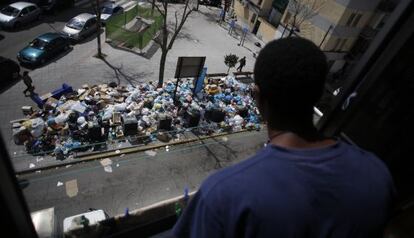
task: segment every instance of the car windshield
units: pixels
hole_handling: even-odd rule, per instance
[[[9,6],[6,7],[1,10],[1,13],[5,15],[10,16],[16,17],[19,13],[19,10],[13,7]]]
[[[47,42],[40,39],[36,39],[34,40],[30,43],[30,45],[31,47],[39,49],[43,49],[48,43]]]
[[[115,8],[107,7],[103,7],[102,12],[102,14],[112,14],[113,13],[113,9]]]
[[[78,30],[82,29],[85,23],[84,21],[80,21],[79,19],[74,18],[70,20],[66,25],[68,27]]]

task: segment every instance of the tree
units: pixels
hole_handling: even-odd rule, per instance
[[[227,73],[229,73],[230,68],[231,68],[235,67],[238,61],[238,56],[237,56],[234,54],[229,54],[224,56],[224,63],[225,63],[227,67],[228,65],[228,69]]]
[[[178,11],[175,12],[175,24],[172,30],[172,35],[170,39],[169,38],[170,30],[169,32],[167,19],[168,13],[169,0],[161,0],[161,9],[157,4],[153,4],[157,10],[161,14],[163,21],[161,28],[161,40],[155,37],[154,41],[160,46],[161,50],[160,66],[159,71],[159,76],[158,87],[162,87],[163,82],[164,78],[164,72],[167,54],[172,47],[175,40],[177,36],[181,30],[188,17],[194,9],[189,6],[190,0],[185,1],[184,9],[181,16],[181,20],[178,20]]]
[[[299,29],[303,22],[312,18],[317,15],[319,11],[322,7],[325,4],[326,0],[290,0],[288,6],[287,11],[292,15],[290,23],[291,24],[291,28],[289,32],[289,36],[293,36],[292,35],[295,30],[295,29]]]
[[[100,34],[101,36],[101,29],[102,25],[101,20],[101,11],[100,2],[101,1],[97,0],[96,1],[94,5],[93,0],[90,0],[92,6],[96,16],[97,20],[97,56],[98,58],[102,58],[101,41]]]

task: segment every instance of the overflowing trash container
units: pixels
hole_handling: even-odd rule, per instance
[[[37,153],[41,152],[53,154],[58,158],[63,158],[72,152],[89,149],[97,144],[107,144],[119,139],[127,139],[133,144],[147,143],[157,140],[164,142],[168,141],[173,136],[185,130],[195,130],[202,135],[224,131],[236,131],[244,129],[260,129],[260,116],[251,95],[251,85],[241,83],[231,76],[220,78],[206,78],[204,90],[196,96],[192,95],[194,84],[192,79],[181,79],[178,86],[175,100],[173,97],[177,83],[171,80],[164,83],[163,88],[157,88],[151,83],[142,83],[135,86],[118,85],[114,83],[89,86],[85,84],[80,88],[74,91],[71,86],[65,85],[59,90],[40,96],[36,96],[39,110],[26,105],[22,109],[24,118],[12,121],[13,141],[18,145],[24,145],[28,153]]]

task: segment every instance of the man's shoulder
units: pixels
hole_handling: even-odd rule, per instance
[[[270,150],[262,149],[254,155],[245,160],[240,162],[236,164],[223,169],[209,176],[203,183],[201,187],[203,194],[208,194],[213,192],[219,192],[223,190],[233,190],[237,189],[237,184],[241,177],[245,180],[249,180],[247,179],[254,176],[250,176],[257,172],[256,167],[265,160],[266,157],[271,156]]]

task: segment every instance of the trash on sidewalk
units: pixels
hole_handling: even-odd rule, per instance
[[[161,88],[155,88],[152,83],[140,83],[134,87],[114,84],[84,85],[79,89],[74,90],[65,83],[62,88],[38,97],[42,109],[34,109],[29,106],[22,107],[22,111],[26,118],[12,121],[13,141],[18,145],[24,145],[27,152],[33,154],[41,153],[53,155],[60,160],[66,159],[74,153],[108,149],[125,147],[125,143],[114,143],[115,140],[127,140],[130,145],[147,144],[156,141],[166,142],[179,140],[181,134],[188,130],[195,131],[199,134],[205,135],[216,133],[246,129],[260,129],[260,117],[259,112],[251,96],[251,86],[237,81],[234,76],[230,75],[221,78],[207,77],[204,82],[204,88],[197,93],[197,97],[193,96],[194,84],[193,79],[181,79],[177,88],[175,80],[167,80]],[[165,151],[170,151],[168,146]],[[120,153],[119,149],[114,153]]]

